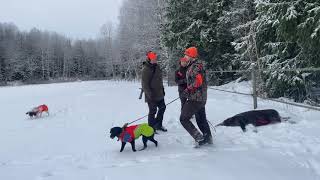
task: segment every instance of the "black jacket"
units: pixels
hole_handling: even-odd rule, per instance
[[[180,94],[181,93],[187,88],[187,83],[186,74],[187,68],[185,67],[180,66],[180,67],[177,71],[176,69],[175,76],[175,82],[176,82],[178,86],[178,90]]]

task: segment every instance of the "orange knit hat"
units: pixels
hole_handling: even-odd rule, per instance
[[[197,58],[198,56],[198,51],[196,47],[190,47],[186,49],[184,53],[186,55],[192,58]]]
[[[157,54],[151,51],[150,50],[147,54],[148,61],[149,60],[156,60],[157,56]]]

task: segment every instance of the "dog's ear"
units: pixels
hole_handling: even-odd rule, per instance
[[[113,127],[112,129],[111,127],[110,133],[116,135],[116,136],[121,134],[122,132],[122,128],[118,127]]]

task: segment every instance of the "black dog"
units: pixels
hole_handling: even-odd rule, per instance
[[[114,127],[110,129],[110,138],[113,139],[116,137],[118,137],[118,142],[120,139],[122,143],[121,146],[120,152],[122,152],[127,142],[129,142],[131,145],[132,149],[134,152],[136,151],[135,146],[135,139],[139,138],[141,135],[144,146],[141,150],[143,150],[147,148],[147,141],[149,140],[153,142],[157,147],[158,143],[154,138],[154,129],[150,126],[147,124],[141,124],[139,125],[135,125],[127,127],[125,124],[123,128],[118,127]],[[135,137],[136,134],[138,137]]]
[[[217,125],[218,126],[240,126],[243,132],[247,131],[246,130],[246,125],[251,124],[256,127],[257,126],[262,126],[270,124],[279,123],[281,122],[281,118],[279,114],[276,110],[270,109],[266,109],[268,110],[257,110],[244,112],[236,115],[223,121],[223,122]]]
[[[37,117],[38,112],[37,114],[37,112],[29,111],[30,112],[25,113],[31,117],[29,118]]]

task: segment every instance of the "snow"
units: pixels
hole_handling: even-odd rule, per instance
[[[133,153],[129,145],[120,153],[120,143],[109,138],[109,129],[113,126],[120,126],[147,113],[147,106],[143,100],[138,100],[140,86],[138,82],[94,81],[90,82],[81,82],[0,88],[1,109],[0,144],[0,180],[69,180],[73,179],[80,180],[94,179],[99,180],[130,179],[132,180],[146,178],[155,180],[166,179],[237,180],[241,179],[250,180],[299,180],[303,179],[314,180],[320,179],[320,139],[319,122],[320,112],[295,107],[267,101],[259,101],[259,108],[276,108],[283,117],[290,116],[297,124],[283,123],[258,128],[258,133],[254,133],[250,127],[247,133],[242,133],[241,129],[236,127],[220,127],[216,129],[214,137],[214,145],[194,149],[192,140],[179,123],[180,102],[175,102],[167,107],[164,124],[168,129],[168,133],[161,133],[155,137],[159,142],[159,148],[150,143],[147,150]],[[241,112],[252,109],[252,97],[209,90],[209,96],[206,109],[208,117],[212,124],[216,124],[229,117]],[[24,113],[31,108],[44,103],[49,106],[50,116],[31,120]],[[234,82],[217,88],[245,92],[251,92],[250,83],[246,82],[236,83]],[[177,97],[177,87],[166,87],[166,98],[167,102]],[[136,144],[138,149],[143,146],[140,138]]]
[[[310,10],[308,10],[309,15],[310,14],[312,13],[316,13],[320,12],[320,7],[318,6],[316,6]],[[312,5],[314,5],[313,3]]]
[[[294,6],[292,6],[287,9],[287,13],[284,15],[286,20],[289,20],[296,19],[298,14],[297,11],[296,11]]]
[[[317,35],[317,34],[320,30],[320,22],[319,20],[319,25],[315,28],[314,32],[311,34],[311,38],[314,39]]]

